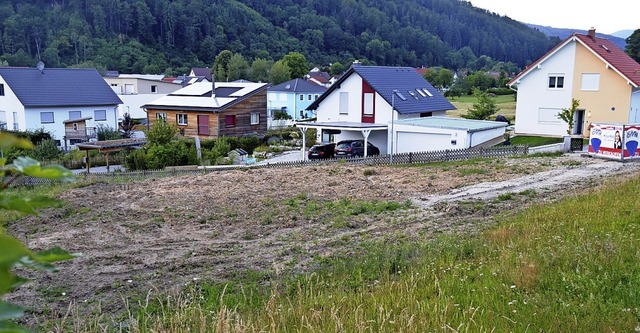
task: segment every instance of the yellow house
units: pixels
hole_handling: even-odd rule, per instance
[[[563,108],[570,108],[572,99],[579,100],[579,107],[574,117],[574,126],[571,134],[588,136],[590,123],[640,123],[640,65],[610,41],[596,36],[593,27],[586,35],[574,33],[524,70],[506,85],[517,91],[515,130],[516,134],[543,135],[567,135],[568,124],[556,117]]]

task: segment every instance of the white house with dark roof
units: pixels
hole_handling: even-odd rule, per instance
[[[131,74],[118,74],[103,77],[104,79],[111,88],[118,96],[122,100],[122,104],[118,107],[118,117],[121,119],[126,112],[134,119],[146,119],[146,114],[142,108],[143,105],[184,87],[181,84],[177,83],[163,81],[165,75]]]
[[[74,120],[82,121],[84,126],[76,127],[82,130],[95,132],[96,127],[105,126],[117,129],[117,108],[122,102],[101,76],[95,69],[63,69],[55,68],[47,69],[3,67],[0,71],[0,124],[3,128],[21,131],[43,129],[49,132],[61,147],[73,144],[66,139],[65,121]],[[86,138],[93,135],[76,136]]]
[[[381,154],[405,152],[414,152],[473,147],[495,141],[504,134],[506,123],[487,121],[471,121],[446,117],[446,111],[456,108],[413,68],[406,67],[361,66],[357,62],[319,98],[310,105],[309,109],[317,111],[317,122],[299,122],[295,125],[304,131],[308,128],[318,129],[319,141],[337,142],[341,140],[354,139],[369,141],[380,149]]]

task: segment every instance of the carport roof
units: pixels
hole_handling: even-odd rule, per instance
[[[477,120],[460,118],[440,117],[425,117],[423,118],[418,118],[399,120],[394,123],[400,125],[405,125],[427,127],[449,129],[465,130],[468,132],[475,132],[509,126],[504,122],[489,121],[483,120]]]
[[[387,130],[388,126],[387,124],[357,123],[359,122],[297,122],[295,125],[302,128],[306,127],[317,128],[329,129],[350,130]]]

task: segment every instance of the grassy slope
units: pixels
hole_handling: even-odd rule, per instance
[[[640,178],[622,184],[617,184],[553,204],[531,208],[516,216],[503,219],[499,225],[476,236],[446,236],[420,244],[371,244],[368,250],[349,258],[326,260],[327,267],[289,282],[273,279],[273,289],[264,287],[264,283],[246,282],[242,287],[236,284],[199,286],[195,295],[201,295],[201,301],[182,307],[174,305],[168,309],[149,305],[139,318],[142,330],[183,331],[188,327],[198,332],[203,324],[218,331],[318,332],[357,331],[391,332],[460,331],[485,332],[606,332],[630,332],[639,325],[640,283],[640,249],[637,245],[640,238],[640,204],[635,194],[640,188]]]
[[[501,114],[507,117],[513,124],[513,119],[515,119],[515,113],[516,103],[513,95],[500,95],[495,97],[495,100],[498,107],[500,109],[496,115]],[[453,99],[449,99],[452,104],[457,108],[457,110],[449,111],[447,112],[447,116],[454,117],[461,117],[462,114],[466,114],[468,109],[472,108],[476,100],[474,96],[463,96]],[[495,119],[495,116],[492,118]]]

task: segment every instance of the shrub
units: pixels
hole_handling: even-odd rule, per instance
[[[61,156],[61,152],[58,148],[54,140],[48,139],[42,141],[36,145],[32,155],[35,159],[42,160],[52,160],[57,159]]]
[[[145,149],[137,149],[130,152],[127,156],[125,160],[125,166],[127,170],[135,171],[136,170],[148,170],[148,158]]]
[[[173,140],[177,133],[177,128],[174,124],[170,124],[162,120],[158,120],[149,130],[145,131],[146,138],[148,143],[153,144],[167,144]]]
[[[99,141],[112,140],[122,139],[122,135],[115,129],[107,125],[101,124],[99,124],[96,129],[97,133],[97,137]]]

